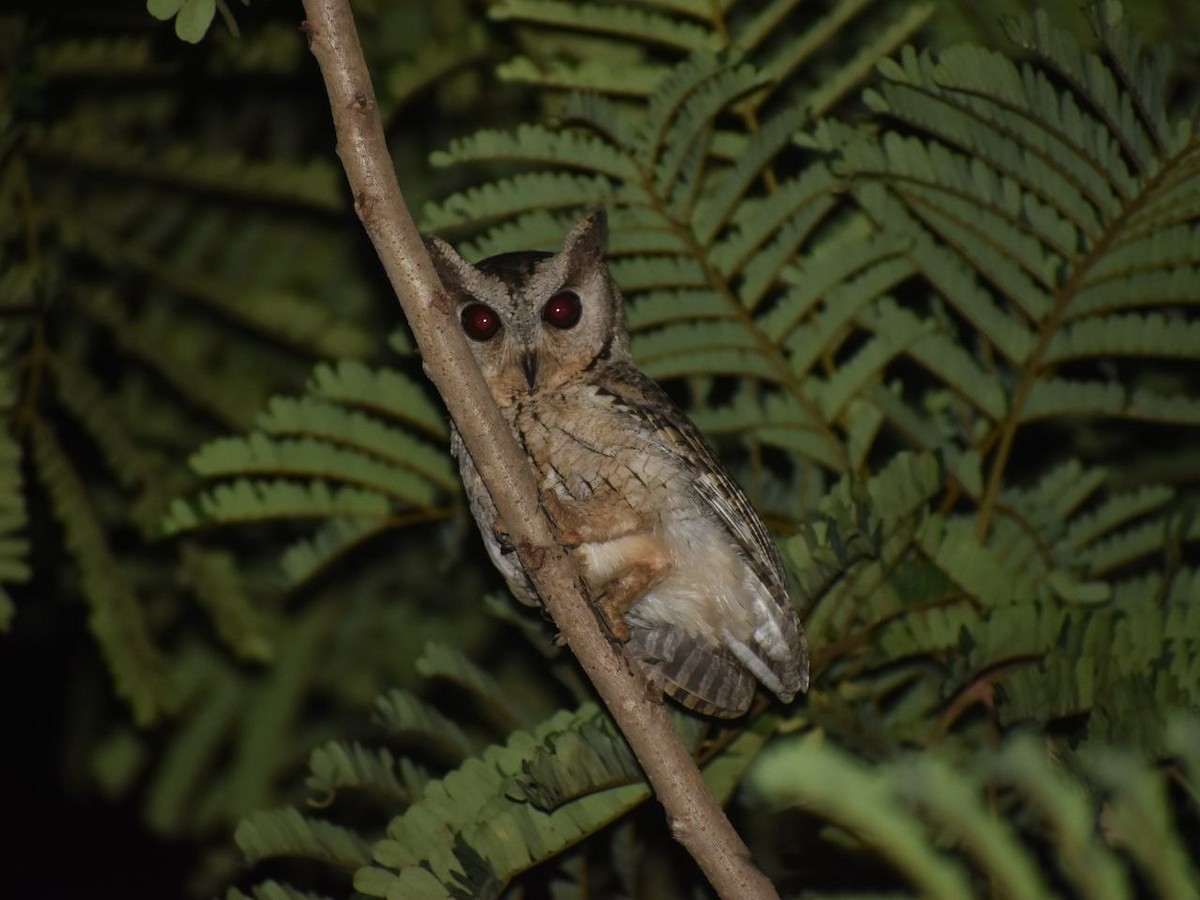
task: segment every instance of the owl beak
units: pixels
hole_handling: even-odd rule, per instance
[[[522,368],[531,391],[535,388],[537,369],[537,356],[532,350],[524,354],[522,358]]]

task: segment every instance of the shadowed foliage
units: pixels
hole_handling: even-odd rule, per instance
[[[781,892],[809,896],[1189,897],[1200,888],[1186,836],[1197,824],[1200,589],[1197,431],[1200,424],[1200,143],[1196,117],[1199,16],[1191,5],[992,4],[984,17],[975,3],[504,0],[433,5],[376,0],[356,6],[402,186],[423,227],[454,242],[469,260],[514,249],[553,249],[583,207],[607,207],[612,270],[626,297],[634,356],[690,411],[777,534],[814,655],[813,688],[789,709],[763,703],[729,726],[679,713],[678,726]],[[189,890],[232,898],[693,896],[700,877],[679,860],[625,745],[542,620],[503,597],[464,512],[444,420],[348,203],[317,74],[290,11],[201,0],[153,1],[102,11],[29,9],[0,19],[0,407],[0,627],[19,635],[30,619],[61,635],[85,619],[95,657],[73,663],[82,702],[67,707],[69,780],[138,809],[146,830],[195,847]],[[62,665],[54,636],[36,649],[46,666]]]

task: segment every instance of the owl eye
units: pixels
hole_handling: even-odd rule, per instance
[[[467,336],[476,341],[488,341],[500,330],[501,324],[498,316],[493,309],[481,303],[472,303],[464,308],[461,314],[462,327]]]
[[[543,320],[558,329],[565,330],[573,327],[580,321],[582,309],[579,296],[572,291],[561,291],[550,298],[543,308],[542,315]]]

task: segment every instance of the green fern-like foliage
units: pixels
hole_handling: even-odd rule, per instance
[[[1106,490],[1107,473],[1068,456],[1088,450],[1075,420],[1127,420],[1185,429],[1196,425],[1197,398],[1187,392],[1200,343],[1186,305],[1196,297],[1200,259],[1194,238],[1198,140],[1185,119],[1173,119],[1161,105],[1163,72],[1144,58],[1113,6],[1101,6],[1092,15],[1105,56],[1085,54],[1040,16],[1013,25],[1013,33],[1040,64],[1017,65],[996,54],[967,48],[922,57],[906,51],[866,100],[882,115],[905,126],[905,132],[853,132],[829,123],[810,143],[833,152],[857,202],[876,227],[909,235],[907,257],[933,288],[934,335],[973,334],[975,362],[946,372],[947,353],[916,347],[909,355],[945,385],[924,392],[920,419],[938,447],[950,447],[950,500],[972,512],[928,517],[908,537],[941,584],[919,612],[901,612],[905,603],[880,580],[855,592],[854,614],[872,633],[866,664],[904,659],[918,668],[958,650],[955,663],[935,677],[936,688],[917,680],[902,716],[922,709],[923,724],[910,736],[923,742],[944,733],[971,705],[986,701],[1002,722],[1066,719],[1088,711],[1087,724],[1101,734],[1160,731],[1152,720],[1166,708],[1197,704],[1197,654],[1187,625],[1197,588],[1195,567],[1172,565],[1200,535],[1177,490],[1143,483],[1136,455],[1124,465],[1126,490]],[[1014,452],[1050,439],[1063,442],[1032,484],[1011,477]],[[813,615],[841,635],[850,604]]]
[[[505,63],[502,76],[538,87],[551,115],[535,124],[473,133],[432,156],[435,165],[483,179],[424,209],[426,227],[462,237],[467,256],[554,245],[581,206],[606,204],[612,219],[611,267],[626,296],[635,355],[649,375],[684,385],[695,420],[714,438],[742,449],[742,467],[759,501],[782,530],[820,674],[790,728],[818,728],[843,747],[830,762],[857,779],[856,758],[890,766],[877,791],[784,798],[869,840],[861,814],[918,775],[938,795],[938,826],[968,828],[967,853],[983,875],[941,859],[900,811],[887,835],[904,876],[927,894],[969,895],[978,876],[1018,891],[1046,892],[1006,823],[963,798],[993,775],[953,770],[1003,727],[1037,726],[1072,764],[1065,777],[1112,785],[1088,760],[1119,739],[1161,753],[1169,709],[1200,706],[1194,603],[1200,572],[1189,560],[1200,530],[1187,505],[1195,470],[1181,432],[1196,425],[1194,297],[1200,293],[1200,242],[1195,240],[1196,140],[1188,117],[1166,106],[1168,68],[1148,55],[1112,4],[1092,9],[1093,50],[1038,15],[1009,23],[1010,52],[962,46],[939,53],[897,48],[930,18],[930,7],[889,7],[865,25],[862,5],[833,5],[826,16],[806,18],[788,3],[757,9],[503,2],[491,17],[532,30],[545,53]],[[394,694],[379,707],[401,730],[466,763],[431,782],[390,752],[340,744],[313,761],[314,787],[385,792],[396,815],[388,825],[343,832],[290,811],[246,821],[240,837],[252,860],[298,854],[355,869],[358,892],[383,896],[490,896],[638,804],[624,752],[593,709],[520,723],[505,742],[474,749],[467,730],[409,694]],[[302,398],[277,397],[247,437],[218,439],[192,457],[209,490],[169,514],[170,531],[283,518],[324,521],[283,556],[290,582],[302,583],[372,536],[443,514],[456,486],[434,444],[445,437],[436,412],[399,369],[319,366]],[[1152,468],[1178,473],[1175,486],[1153,485],[1147,458],[1113,428],[1134,423],[1163,439]],[[738,753],[728,741],[715,753],[734,785],[763,740]],[[947,762],[894,762],[899,747],[937,749]],[[768,737],[782,722],[776,711],[747,733]],[[1106,857],[1104,885],[1125,883],[1122,867]],[[829,48],[854,36],[860,49],[842,59]],[[1005,815],[1026,816],[1019,797]]]
[[[910,891],[887,895],[956,898],[992,893],[1004,897],[1188,897],[1200,890],[1195,861],[1189,859],[1182,832],[1188,817],[1196,815],[1196,718],[1173,718],[1164,744],[1179,760],[1184,779],[1192,790],[1176,798],[1164,773],[1126,748],[1098,745],[1085,756],[1077,774],[1055,760],[1035,736],[1022,732],[966,763],[940,752],[901,755],[881,766],[870,766],[814,736],[773,746],[761,756],[747,780],[760,808],[808,810],[829,824],[827,851],[852,856],[869,851],[906,882]],[[1058,865],[1048,869],[1038,859],[1039,848],[1051,852]],[[813,896],[848,896],[818,890]],[[1144,892],[1134,894],[1135,878]]]
[[[1172,710],[1199,707],[1197,453],[1200,257],[1194,57],[1171,62],[1165,43],[1186,47],[1195,15],[1135,8],[1145,43],[1114,3],[1010,17],[1026,5],[882,1],[504,0],[487,6],[380,2],[356,8],[406,196],[470,258],[512,249],[553,248],[583,206],[609,208],[612,269],[625,294],[637,360],[688,406],[778,534],[813,650],[813,689],[791,709],[762,706],[731,730],[679,715],[679,728],[778,884],[795,893],[1191,897],[1197,885],[1182,837],[1195,821],[1194,723]],[[237,879],[228,897],[696,895],[700,878],[679,858],[622,742],[543,622],[495,594],[460,502],[441,412],[402,333],[382,347],[398,316],[349,210],[312,68],[292,18],[212,2],[154,2],[148,7],[203,43],[193,49],[168,39],[172,24],[1,23],[0,161],[0,363],[1,628],[22,629],[26,605],[61,594],[84,611],[120,710],[73,726],[74,743],[106,795],[138,802],[149,830],[181,840],[220,836],[237,820],[239,849],[266,867],[239,875],[232,851],[205,854],[198,894]]]
[[[431,645],[416,664],[426,677],[451,683],[491,720],[508,737],[491,745],[473,738],[433,705],[406,691],[390,691],[375,700],[376,720],[391,746],[333,741],[314,750],[309,761],[309,811],[292,807],[256,813],[242,822],[235,837],[249,861],[304,857],[353,873],[353,886],[362,896],[432,898],[496,896],[515,876],[556,857],[581,840],[635,809],[650,795],[631,752],[609,718],[590,702],[539,721],[459,652],[443,645]],[[724,734],[705,774],[713,790],[726,797],[759,751],[772,726],[765,722],[761,727]],[[403,812],[388,822],[376,815],[374,828],[346,828],[331,817],[350,807],[352,797],[370,798],[377,809]],[[705,731],[699,720],[679,715],[680,736],[696,747]],[[267,891],[274,882],[264,881],[255,890]],[[444,769],[439,778],[430,766]]]
[[[535,124],[479,131],[433,155],[434,164],[482,179],[424,210],[425,226],[459,238],[468,257],[556,244],[578,208],[603,203],[611,214],[610,265],[626,296],[634,353],[649,375],[679,385],[698,424],[733,454],[756,498],[781,531],[819,672],[802,711],[766,713],[755,727],[764,738],[781,726],[823,734],[838,750],[808,740],[785,744],[747,783],[777,804],[823,816],[853,837],[849,852],[876,851],[921,894],[970,897],[985,882],[1009,896],[1042,896],[1063,886],[1079,896],[1128,896],[1127,865],[1103,844],[1084,790],[1106,791],[1116,816],[1152,816],[1157,838],[1112,831],[1103,839],[1129,853],[1161,896],[1187,896],[1195,882],[1156,776],[1118,743],[1158,756],[1181,752],[1167,725],[1172,709],[1200,707],[1200,569],[1192,562],[1200,528],[1191,507],[1196,461],[1183,436],[1197,424],[1196,367],[1200,338],[1191,308],[1200,292],[1197,141],[1189,116],[1168,106],[1170,66],[1141,45],[1113,3],[1089,11],[1095,44],[1089,49],[1040,14],[1008,22],[1008,49],[894,50],[929,18],[928,8],[885,9],[860,33],[862,4],[831,4],[828,15],[805,19],[788,2],[761,8],[503,2],[491,14],[536,34],[543,53],[506,62],[502,76],[538,87],[549,114]],[[353,882],[360,893],[382,896],[492,896],[620,813],[602,801],[629,770],[610,729],[590,711],[561,714],[478,753],[416,800],[393,787],[397,813]],[[208,446],[194,463],[222,480],[289,471],[268,416],[253,437]],[[346,782],[404,783],[393,757],[342,748]],[[982,767],[967,763],[1002,730],[1034,727],[1070,765],[1057,765],[1017,738]],[[404,699],[396,707],[463,753],[467,734]],[[1064,874],[1046,874],[1018,839],[1033,836],[1063,855]],[[208,496],[200,518],[173,517],[174,528],[237,519]],[[319,477],[355,486],[366,476],[328,455]],[[243,828],[290,835],[298,827],[291,812]],[[737,782],[745,766],[732,741],[714,751]],[[1125,438],[1131,423],[1160,439],[1153,457]],[[603,881],[554,882],[565,897],[586,894]],[[416,431],[399,410],[373,411],[386,426]],[[830,49],[852,34],[862,39],[857,53],[841,59]],[[413,502],[393,492],[375,522]],[[555,818],[571,811],[583,830],[562,832]],[[250,855],[286,855],[289,838]],[[781,860],[778,877],[809,887]],[[570,879],[570,854],[550,869]],[[926,748],[928,756],[900,758],[899,748]],[[980,799],[1004,791],[998,812]]]
[[[1096,744],[1068,767],[1032,734],[1021,733],[964,763],[945,750],[903,754],[875,766],[827,742],[819,732],[765,744],[773,728],[764,718],[756,727],[726,734],[704,770],[718,797],[743,780],[750,807],[765,817],[801,811],[834,826],[813,840],[848,864],[868,853],[879,857],[920,896],[975,897],[986,883],[1010,897],[1110,897],[1131,897],[1134,876],[1148,883],[1155,897],[1190,897],[1199,882],[1180,837],[1187,816],[1197,814],[1194,789],[1175,798],[1164,773],[1126,746]],[[478,750],[458,727],[412,695],[393,692],[376,699],[378,725],[407,751],[397,754],[383,746],[335,741],[315,749],[309,761],[309,808],[262,811],[247,818],[237,830],[237,843],[251,862],[302,857],[350,873],[357,895],[435,899],[499,896],[514,876],[562,856],[567,848],[634,809],[649,795],[628,749],[607,718],[591,704],[557,713],[528,730],[519,727],[504,741]],[[517,722],[525,716],[488,686],[489,678],[449,648],[431,647],[420,663],[430,675],[453,680],[501,715]],[[1178,759],[1178,778],[1194,788],[1198,772],[1196,719],[1176,716],[1162,734],[1163,752]],[[404,811],[385,826],[347,828],[336,819],[354,797],[371,799],[371,806]],[[566,871],[553,884],[569,897],[616,890]],[[414,750],[458,762],[439,778],[413,758]],[[1059,861],[1058,870],[1043,869],[1030,843],[1048,846]],[[697,720],[680,716],[681,736],[694,744],[701,733]],[[251,897],[285,889],[274,879],[254,884]],[[247,896],[241,889],[228,891],[228,900]],[[848,896],[816,889],[816,896]]]
[[[987,335],[986,355],[1013,383],[999,416],[980,402],[972,423],[983,433],[968,436],[975,449],[992,453],[981,502],[988,527],[1009,456],[1022,428],[1051,419],[1111,417],[1186,427],[1196,425],[1200,408],[1187,390],[1155,389],[1141,359],[1195,362],[1199,334],[1179,305],[1191,302],[1197,263],[1194,234],[1197,138],[1187,118],[1172,117],[1163,106],[1168,69],[1143,57],[1141,45],[1121,22],[1119,10],[1107,4],[1093,11],[1093,22],[1106,57],[1082,53],[1042,15],[1012,25],[1013,38],[1039,62],[1021,67],[997,54],[966,47],[934,56],[907,52],[883,69],[884,83],[866,99],[882,117],[907,129],[840,143],[829,128],[818,142],[833,149],[862,209],[886,230],[906,232],[915,244],[909,256],[927,274],[948,307]],[[962,398],[974,399],[976,384],[954,381]]]
[[[299,398],[275,397],[258,419],[257,428],[245,437],[231,437],[212,442],[192,456],[191,466],[196,473],[220,483],[191,503],[176,501],[164,523],[170,534],[218,523],[227,524],[292,519],[322,522],[318,532],[288,547],[282,559],[284,572],[292,586],[308,580],[345,551],[389,529],[447,517],[446,499],[460,489],[445,449],[449,433],[443,414],[432,405],[426,392],[399,369],[375,369],[350,361],[335,366],[321,365],[314,371],[305,395]]]
[[[8,696],[21,697],[17,684],[66,683],[56,672],[72,671],[89,699],[38,698],[65,717],[45,731],[72,735],[72,780],[141,809],[147,831],[180,840],[220,841],[247,810],[286,801],[285,771],[302,761],[315,735],[329,734],[387,685],[412,681],[411,660],[428,639],[456,635],[478,646],[489,628],[485,620],[457,623],[442,613],[471,604],[482,588],[476,571],[434,572],[428,561],[446,557],[450,528],[418,537],[390,562],[408,558],[407,570],[368,566],[356,577],[310,587],[306,602],[293,606],[277,575],[278,532],[261,525],[251,538],[223,544],[200,532],[164,542],[161,524],[174,499],[196,488],[186,457],[207,440],[252,426],[270,395],[299,390],[319,359],[343,374],[383,353],[395,312],[378,297],[341,183],[326,119],[311,114],[302,86],[311,62],[293,20],[264,21],[248,10],[240,39],[219,26],[200,49],[156,39],[164,27],[140,10],[91,12],[57,3],[0,19],[0,411],[0,627],[18,652],[46,668],[9,685]],[[409,79],[428,84],[434,62],[410,59],[424,29],[381,27],[372,51],[396,59],[407,46]],[[477,43],[473,55],[437,64],[461,79],[483,53]],[[98,652],[81,654],[72,635],[84,621]],[[412,86],[388,96],[392,112],[420,97]],[[220,861],[209,861],[210,885],[225,883]],[[279,442],[294,450],[290,427],[281,421]],[[275,410],[280,415],[317,416],[311,409]],[[481,95],[458,91],[467,107]],[[347,409],[339,427],[358,421]]]
[[[226,139],[197,131],[153,147],[140,137],[174,116],[173,97],[130,80],[155,62],[149,37],[74,39],[67,24],[58,39],[34,44],[35,28],[11,17],[5,24],[6,64],[23,90],[9,93],[2,175],[5,188],[5,303],[14,324],[8,350],[13,398],[7,431],[28,448],[27,455],[62,530],[65,558],[76,566],[57,566],[50,546],[38,550],[50,580],[74,581],[89,605],[89,622],[111,670],[114,686],[140,724],[151,723],[179,707],[163,637],[196,603],[175,576],[171,551],[150,545],[167,502],[188,482],[175,460],[181,451],[224,429],[245,425],[269,391],[296,382],[314,355],[361,356],[372,350],[361,290],[342,289],[344,316],[332,318],[318,297],[333,287],[327,269],[352,249],[329,222],[302,221],[266,207],[250,216],[239,206],[246,199],[329,209],[340,207],[328,165],[246,160]],[[260,37],[262,69],[279,65],[282,34]],[[211,557],[177,546],[200,580]],[[39,99],[53,91],[57,99],[54,118],[36,116]],[[230,78],[231,65],[213,60],[208,78]],[[169,79],[179,65],[159,59],[159,79]],[[147,597],[170,598],[168,606],[150,615]],[[244,653],[254,642],[243,632],[232,650]],[[81,80],[95,87],[86,97],[70,90]],[[243,272],[247,253],[259,263],[251,278]],[[21,484],[9,480],[7,496],[20,496]],[[264,657],[261,639],[250,656]]]
[[[920,55],[910,49],[880,66],[882,81],[864,96],[875,117],[856,128],[828,115],[797,141],[817,158],[797,156],[789,140],[814,114],[813,106],[784,105],[739,136],[720,129],[748,98],[772,94],[774,68],[693,52],[640,104],[586,96],[564,102],[556,124],[474,135],[434,160],[443,164],[506,157],[530,169],[468,190],[426,210],[429,224],[446,228],[490,226],[469,248],[480,254],[519,245],[548,246],[557,221],[522,209],[534,194],[562,206],[601,202],[614,206],[613,270],[627,295],[636,356],[655,378],[693,378],[693,415],[710,433],[737,435],[756,459],[765,449],[785,452],[796,470],[856,474],[902,447],[937,453],[943,468],[927,486],[927,507],[890,513],[891,495],[882,496],[883,555],[809,611],[810,632],[832,649],[830,683],[843,686],[850,672],[887,672],[872,696],[895,696],[898,663],[914,677],[899,713],[921,717],[924,741],[951,726],[984,687],[1003,682],[1000,720],[1065,717],[1113,704],[1096,723],[1133,713],[1139,691],[1186,706],[1196,702],[1196,653],[1188,641],[1176,657],[1166,629],[1139,645],[1127,668],[1089,650],[1126,616],[1162,618],[1162,605],[1185,604],[1195,591],[1192,568],[1146,569],[1193,546],[1200,533],[1176,491],[1142,483],[1137,458],[1124,461],[1125,492],[1105,490],[1106,474],[1085,461],[1108,420],[1187,430],[1198,423],[1193,376],[1200,336],[1189,310],[1200,282],[1200,244],[1195,239],[1198,141],[1188,118],[1164,107],[1169,68],[1150,58],[1111,3],[1090,13],[1099,49],[1086,52],[1039,14],[1009,27],[1030,62],[1020,65],[998,53],[967,47]],[[1011,473],[1014,453],[1050,439],[1061,445],[1043,464]],[[1181,431],[1166,431],[1164,443],[1186,467]],[[798,526],[806,496],[792,491],[790,517]],[[945,673],[940,658],[959,648],[971,650]],[[657,32],[651,16],[637,34],[648,43]],[[884,481],[901,501],[911,487]],[[1063,644],[1080,650],[1046,661]]]

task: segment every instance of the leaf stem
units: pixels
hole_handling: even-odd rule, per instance
[[[1068,279],[1053,291],[1053,307],[1049,315],[1040,325],[1037,343],[1022,364],[1020,378],[999,434],[999,443],[994,455],[980,507],[977,537],[981,544],[986,542],[997,505],[1001,484],[1029,398],[1035,385],[1045,376],[1042,363],[1060,327],[1067,321],[1070,304],[1083,285],[1093,266],[1102,259],[1126,224],[1135,219],[1138,212],[1156,193],[1171,176],[1173,169],[1187,158],[1190,148],[1185,146],[1178,154],[1163,160],[1158,172],[1144,183],[1140,192],[1129,200],[1109,223],[1099,238],[1084,256],[1074,262]],[[985,439],[993,440],[994,432]]]

